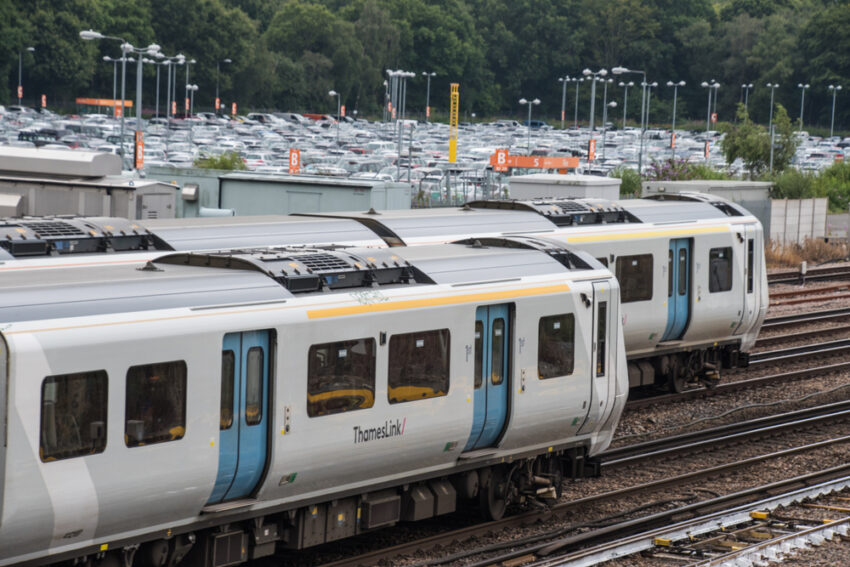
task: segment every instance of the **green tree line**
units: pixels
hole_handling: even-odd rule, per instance
[[[556,122],[560,117],[563,90],[557,78],[581,76],[581,70],[623,66],[646,71],[648,79],[659,83],[652,95],[650,122],[670,123],[672,92],[665,82],[685,80],[688,86],[679,89],[678,120],[705,120],[708,93],[699,83],[712,80],[719,82],[717,110],[721,120],[735,120],[736,105],[743,100],[742,83],[755,85],[748,98],[749,116],[757,123],[767,123],[770,92],[765,83],[780,83],[775,95],[795,120],[799,115],[800,83],[812,85],[805,96],[804,125],[829,126],[832,97],[826,85],[843,85],[836,104],[836,127],[850,128],[850,85],[850,0],[0,0],[0,75],[7,77],[0,102],[15,103],[20,53],[23,72],[24,104],[35,105],[43,92],[51,106],[73,108],[74,97],[112,98],[113,64],[102,61],[104,56],[119,57],[118,42],[80,40],[79,31],[89,29],[124,38],[137,47],[156,42],[168,56],[181,53],[197,61],[190,69],[190,82],[199,85],[195,108],[210,109],[214,102],[217,65],[221,99],[227,104],[235,100],[241,108],[326,112],[334,110],[336,101],[326,94],[332,89],[342,93],[342,103],[363,115],[379,115],[384,102],[386,69],[401,69],[418,73],[408,84],[408,110],[415,117],[425,112],[425,71],[437,73],[431,83],[431,105],[437,113],[447,113],[450,82],[460,82],[460,105],[463,116],[523,116],[517,99],[539,97],[543,103],[534,116]],[[608,97],[621,103],[610,119],[620,121],[623,112],[621,80],[640,82],[640,75],[623,75],[609,85]],[[144,108],[154,106],[156,70],[152,64],[144,69]],[[587,119],[589,84],[579,84],[579,119]],[[627,113],[633,119],[639,114],[639,87],[630,89]],[[566,113],[569,123],[574,116],[575,83],[567,84]],[[128,99],[135,96],[135,66],[128,70]],[[178,70],[178,100],[182,100],[186,67]]]

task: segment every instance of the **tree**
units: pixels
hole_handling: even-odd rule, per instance
[[[770,136],[764,127],[755,124],[751,121],[744,105],[738,104],[737,124],[730,124],[726,126],[726,134],[721,147],[728,164],[733,163],[736,159],[741,158],[750,176],[757,176],[767,171],[770,165]],[[773,169],[778,172],[783,171],[790,164],[796,150],[797,144],[791,122],[783,105],[777,104],[774,119],[775,134],[773,158]]]

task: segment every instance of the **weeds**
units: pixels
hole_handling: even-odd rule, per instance
[[[811,265],[816,265],[831,261],[848,259],[848,246],[843,243],[829,243],[819,239],[807,239],[803,244],[791,243],[781,243],[770,240],[765,247],[765,255],[768,268],[778,268],[797,267],[804,261]]]

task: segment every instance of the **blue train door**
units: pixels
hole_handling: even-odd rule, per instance
[[[474,398],[473,402],[474,420],[470,436],[464,450],[472,450],[491,446],[496,443],[504,427],[507,417],[509,371],[510,325],[508,304],[478,307],[476,312],[474,353],[475,361]]]
[[[269,414],[268,409],[269,387],[269,330],[225,334],[222,350],[219,456],[219,464],[215,487],[207,504],[246,497],[251,494],[261,479],[266,463]]]
[[[689,317],[690,262],[690,239],[675,239],[670,241],[668,256],[668,320],[662,341],[680,339],[686,328]]]

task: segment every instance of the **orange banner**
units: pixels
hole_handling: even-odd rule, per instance
[[[236,102],[232,102],[231,109],[231,116],[232,118],[236,116],[237,114],[237,104]]]
[[[110,99],[88,98],[76,98],[76,105],[99,106],[120,106],[120,99]],[[124,100],[124,107],[130,108],[134,105],[132,100]]]
[[[142,169],[144,165],[144,148],[143,133],[137,130],[135,133],[135,169]]]
[[[300,171],[300,150],[291,148],[289,151],[289,174],[298,174]]]
[[[595,153],[596,151],[596,140],[592,138],[589,140],[588,151],[588,161],[594,161],[596,157]]]
[[[548,169],[576,169],[579,165],[579,159],[574,157],[557,157],[529,156],[509,155],[506,150],[498,150],[490,156],[490,163],[494,168],[495,171],[505,171],[509,168]]]

